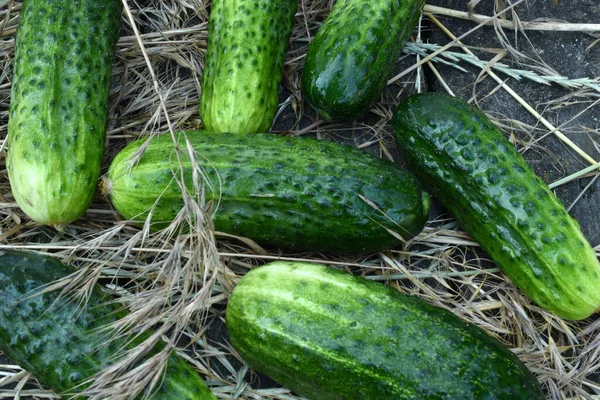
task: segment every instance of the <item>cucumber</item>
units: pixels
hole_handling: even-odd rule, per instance
[[[78,302],[67,296],[59,296],[59,291],[48,291],[43,293],[39,290],[41,285],[48,285],[73,273],[75,269],[50,257],[28,252],[2,251],[0,255],[0,350],[30,373],[43,384],[61,395],[80,393],[90,383],[85,381],[115,361],[114,357],[120,349],[131,347],[126,338],[109,338],[111,333],[100,329],[114,322],[125,313],[98,288],[94,289],[88,299],[88,306],[83,308]],[[152,399],[179,400],[184,399],[211,400],[215,398],[197,372],[180,357],[174,354],[169,359],[162,383],[152,395]]]
[[[406,41],[418,22],[425,0],[338,0],[310,44],[303,69],[302,84],[307,99],[325,121],[335,121],[342,122],[354,119],[374,102],[383,89],[402,50]]]
[[[202,122],[205,129],[215,132],[253,133],[267,131],[271,127],[278,103],[278,93],[282,75],[282,70],[297,4],[297,0],[213,0],[210,13],[206,55],[204,64],[200,111]]]
[[[197,162],[203,169],[214,190],[207,187],[206,199],[215,199],[213,221],[216,230],[252,239],[260,244],[301,251],[354,252],[378,251],[400,243],[388,230],[393,230],[408,240],[420,232],[428,218],[429,199],[413,176],[394,164],[347,145],[313,139],[285,137],[269,134],[228,134],[192,131],[177,133],[187,187],[193,194],[193,173],[184,138],[188,139],[197,153]],[[153,228],[162,229],[171,222],[184,205],[180,188],[173,178],[181,175],[171,135],[160,135],[147,144],[144,140],[133,141],[115,157],[102,184],[103,192],[110,195],[113,205],[125,218],[144,221],[151,208]],[[135,165],[130,164],[131,158],[146,144],[144,155]]]
[[[306,398],[316,400],[414,399],[543,399],[540,387],[535,379],[514,354],[478,327],[464,322],[449,311],[429,305],[416,297],[403,294],[386,286],[319,265],[288,262],[274,262],[251,271],[240,280],[229,299],[226,312],[226,323],[232,345],[250,365]]]
[[[107,102],[111,81],[111,63],[117,39],[121,13],[121,0],[26,0],[21,11],[15,46],[14,70],[8,128],[9,148],[7,158],[7,168],[13,194],[17,203],[28,216],[39,223],[55,226],[59,229],[83,215],[93,198],[101,167],[107,119]]]
[[[541,307],[561,317],[571,319],[585,319],[600,308],[600,264],[593,249],[582,234],[578,224],[569,214],[547,186],[533,171],[514,147],[481,111],[456,98],[432,93],[409,96],[396,110],[392,123],[396,133],[397,143],[409,166],[426,187],[456,218],[459,223],[481,246],[523,292]]]

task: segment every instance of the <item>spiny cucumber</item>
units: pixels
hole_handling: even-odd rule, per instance
[[[177,133],[186,186],[194,194],[194,163],[200,167],[210,184],[206,186],[206,199],[214,201],[213,220],[216,230],[252,239],[260,244],[301,251],[355,252],[378,251],[400,243],[390,230],[407,240],[419,233],[428,219],[429,199],[412,176],[394,164],[347,145],[305,138],[284,137],[272,134],[225,134],[192,131]],[[115,157],[103,182],[104,192],[110,195],[113,205],[125,218],[143,221],[152,211],[153,228],[163,228],[175,218],[184,205],[181,189],[175,180],[180,178],[181,172],[171,135],[156,136],[149,144],[144,140],[133,141]],[[196,152],[197,158],[192,164],[187,151],[186,137]],[[130,162],[141,146],[146,146],[145,151],[135,165]]]
[[[21,11],[15,46],[14,71],[8,129],[9,146],[7,158],[7,167],[13,195],[23,211],[38,223],[52,225],[59,229],[83,215],[93,198],[99,175],[104,146],[107,117],[107,103],[111,81],[111,64],[118,35],[121,13],[121,0],[26,0]]]
[[[310,44],[303,68],[302,81],[303,90],[309,102],[325,120],[342,122],[354,119],[371,105],[383,89],[400,55],[406,41],[417,23],[425,0],[338,0],[325,21]]]
[[[15,362],[28,371],[43,384],[60,394],[79,396],[90,383],[88,379],[115,362],[115,357],[132,346],[131,338],[111,336],[111,331],[102,329],[122,318],[125,312],[98,288],[94,288],[87,299],[87,306],[83,307],[77,300],[67,294],[60,296],[60,290],[47,290],[49,285],[75,272],[73,267],[63,264],[54,258],[29,252],[15,251],[1,251],[0,256],[0,350]],[[154,393],[150,393],[153,400],[215,400],[214,396],[196,371],[177,355],[173,354],[169,359],[163,379]],[[150,350],[149,355],[153,354],[154,350]]]
[[[399,105],[392,122],[398,145],[410,168],[433,195],[454,214],[459,222],[525,294],[540,306],[564,318],[573,319],[584,319],[600,309],[600,266],[594,250],[580,231],[579,224],[572,218],[549,188],[533,171],[514,147],[484,113],[459,99],[434,93],[412,95]]]
[[[278,103],[278,95],[282,74],[282,70],[297,4],[297,0],[213,0],[211,6],[207,50],[204,65],[200,112],[204,128],[209,131],[217,132],[250,133],[268,131],[272,124]]]

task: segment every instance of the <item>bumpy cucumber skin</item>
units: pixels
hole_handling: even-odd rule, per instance
[[[302,75],[302,86],[309,102],[325,120],[341,122],[354,119],[374,102],[383,89],[402,50],[406,41],[416,25],[425,1],[421,0],[375,0],[371,1],[353,0],[338,0],[334,7],[309,46]]]
[[[72,267],[67,266],[52,258],[27,252],[1,251],[0,256],[0,350],[28,371],[42,383],[60,394],[72,393],[72,389],[112,363],[115,353],[125,346],[125,339],[108,339],[107,333],[97,329],[116,321],[124,313],[98,289],[93,291],[85,308],[65,296],[58,298],[58,290],[39,295],[39,288],[67,276],[75,271]],[[162,384],[153,395],[152,399],[179,400],[184,399],[211,400],[215,398],[199,375],[182,359],[174,354],[169,360]]]
[[[60,227],[82,216],[93,199],[101,167],[107,118],[107,102],[111,81],[111,64],[120,24],[121,0],[27,0],[22,8],[15,46],[14,75],[11,96],[10,115],[8,127],[9,146],[7,165],[12,191],[17,202],[23,211],[37,222]]]
[[[200,111],[204,129],[215,132],[252,133],[268,131],[271,127],[278,103],[278,93],[282,75],[282,70],[297,4],[297,0],[213,0],[209,23],[209,30],[202,87]]]
[[[198,154],[198,160],[216,192],[207,189],[207,200],[214,198],[214,193],[220,193],[220,198],[216,199],[213,220],[216,230],[250,238],[260,244],[303,251],[352,252],[378,251],[400,243],[386,228],[393,230],[408,240],[422,230],[429,214],[429,199],[414,177],[394,164],[347,145],[313,139],[284,137],[271,134],[218,134],[200,131],[179,132],[180,149],[185,149],[184,134]],[[161,135],[151,141],[138,163],[131,167],[130,159],[146,141],[141,140],[133,142],[120,152],[112,162],[104,185],[116,209],[127,219],[144,220],[154,205],[152,219],[155,228],[162,228],[172,221],[184,205],[179,185],[172,178],[180,175],[171,135]],[[193,193],[193,173],[186,149],[181,152],[187,188]],[[360,196],[370,200],[378,209],[364,201]]]
[[[482,247],[524,293],[540,306],[565,319],[585,319],[600,308],[600,265],[594,251],[581,232],[578,224],[568,213],[546,184],[537,176],[514,147],[481,111],[456,98],[431,93],[411,96],[399,105],[392,122],[396,133],[397,143],[409,166],[423,184],[456,218],[461,225]]]
[[[464,322],[448,311],[434,307],[413,296],[408,296],[386,286],[319,265],[287,262],[275,262],[251,271],[239,281],[229,300],[226,313],[226,322],[232,345],[250,365],[303,396],[315,400],[418,399],[543,399],[538,383],[516,356],[478,327]]]

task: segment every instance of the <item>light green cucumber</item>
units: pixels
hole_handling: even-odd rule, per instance
[[[464,322],[449,311],[432,306],[416,297],[403,294],[392,288],[319,265],[288,262],[274,262],[251,271],[242,278],[234,289],[227,306],[226,323],[232,345],[249,365],[310,400],[376,400],[458,399],[471,400],[542,400],[543,396],[537,381],[513,353],[478,327]]]
[[[248,133],[265,132],[271,127],[278,103],[278,95],[282,74],[282,68],[297,6],[297,0],[214,0],[211,5],[207,49],[204,65],[200,111],[202,122],[206,130],[216,132]]]
[[[26,0],[21,11],[15,46],[14,71],[8,129],[9,146],[7,158],[7,166],[12,192],[21,209],[36,222],[60,228],[82,216],[93,199],[100,171],[107,119],[107,102],[111,81],[111,64],[118,35],[121,13],[121,0]]]

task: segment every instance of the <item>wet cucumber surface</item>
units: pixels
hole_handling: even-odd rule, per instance
[[[461,225],[499,265],[510,279],[529,297],[540,306],[567,319],[585,319],[600,308],[600,265],[593,249],[582,234],[577,223],[567,212],[545,183],[535,174],[515,148],[481,111],[456,98],[432,93],[410,96],[399,105],[392,122],[399,147],[409,166],[423,184],[456,218]]]
[[[211,3],[208,40],[203,77],[200,112],[204,128],[214,132],[252,133],[268,131],[272,124],[278,104],[278,95],[282,74],[282,68],[297,6],[297,0],[216,0]]]
[[[408,37],[415,27],[424,4],[424,0],[375,0],[371,1],[349,0],[338,0],[310,44],[306,58],[302,75],[302,86],[309,102],[325,120],[344,122],[354,119],[374,102],[384,87]]]
[[[74,299],[59,295],[60,291],[51,291],[41,294],[40,287],[66,277],[76,270],[53,258],[28,252],[2,251],[0,255],[0,350],[15,362],[28,371],[43,384],[60,394],[74,393],[72,389],[112,363],[117,352],[126,345],[126,338],[109,340],[109,335],[104,331],[99,330],[123,316],[123,311],[98,289],[94,290],[88,300],[88,306],[84,308]],[[169,360],[163,382],[153,395],[152,399],[179,400],[183,399],[198,400],[215,400],[202,378],[181,358],[173,354]]]
[[[27,0],[22,8],[15,46],[14,72],[8,129],[9,145],[7,165],[12,191],[17,202],[24,212],[37,222],[60,227],[80,217],[92,201],[100,171],[107,118],[107,102],[111,81],[111,64],[121,18],[121,0],[115,0]]]
[[[249,238],[260,244],[302,251],[355,252],[380,250],[401,243],[387,229],[395,231],[405,239],[410,239],[422,230],[429,214],[429,199],[414,177],[393,163],[380,159],[353,147],[316,139],[284,137],[271,134],[218,134],[200,131],[178,132],[187,189],[194,194],[193,169],[186,149],[184,133],[197,153],[197,164],[201,166],[211,185],[206,187],[208,200],[215,199],[213,220],[216,230]],[[151,208],[155,228],[162,228],[174,219],[184,205],[180,187],[173,179],[181,175],[171,135],[161,135],[152,140],[135,166],[130,169],[130,159],[145,141],[132,142],[116,156],[111,165],[104,186],[116,209],[127,219],[144,220]]]
[[[226,321],[232,345],[250,365],[303,396],[313,400],[417,399],[543,399],[538,383],[518,358],[500,343],[475,326],[464,322],[448,311],[434,307],[413,296],[408,296],[388,287],[323,266],[305,263],[275,262],[253,270],[240,280],[229,300],[226,313]]]

